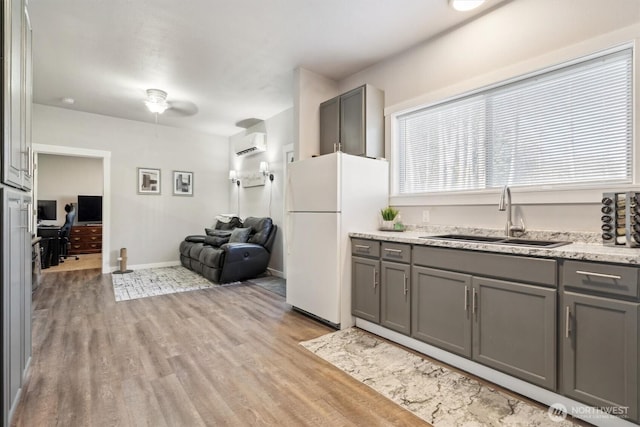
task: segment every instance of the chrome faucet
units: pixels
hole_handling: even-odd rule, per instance
[[[498,207],[499,211],[507,211],[507,221],[505,227],[505,233],[507,237],[514,237],[514,232],[525,232],[525,227],[522,217],[520,220],[521,225],[517,226],[512,224],[512,213],[511,192],[509,186],[505,185],[502,190],[500,198]]]

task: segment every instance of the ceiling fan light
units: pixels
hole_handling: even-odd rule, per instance
[[[478,7],[483,4],[485,0],[449,0],[449,5],[457,11],[469,11]]]
[[[166,92],[159,89],[147,89],[147,99],[145,102],[145,104],[151,113],[162,114],[169,106],[166,100],[167,96]]]

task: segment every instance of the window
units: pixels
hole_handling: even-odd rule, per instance
[[[529,186],[579,184],[627,184],[632,182],[632,49],[622,50],[543,72],[410,112],[398,116],[399,193],[404,194],[431,192],[466,191],[500,187],[507,184],[511,186]]]

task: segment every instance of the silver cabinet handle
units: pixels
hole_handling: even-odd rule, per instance
[[[377,271],[378,270],[374,269],[373,274],[373,289],[375,289],[377,285]]]
[[[468,311],[468,286],[465,286],[464,291],[464,308],[465,312]]]
[[[477,292],[476,289],[473,289],[472,292],[472,314],[476,315],[477,305],[477,300],[476,296]]]
[[[566,306],[565,321],[565,337],[568,338],[570,337],[570,331],[571,333],[570,326],[571,315],[570,312],[570,307],[568,306]]]
[[[611,279],[618,280],[622,279],[622,277],[618,275],[613,275],[600,273],[585,271],[577,270],[575,274],[579,274],[588,276],[592,276]]]
[[[355,247],[361,249],[370,249],[370,246],[366,245],[364,245],[356,244]]]
[[[334,143],[333,145],[334,149],[334,153],[337,152],[337,143]]]
[[[408,279],[406,273],[404,273],[404,295],[407,295],[408,293]]]
[[[402,253],[402,250],[398,249],[386,248],[384,248],[384,251],[394,253]]]

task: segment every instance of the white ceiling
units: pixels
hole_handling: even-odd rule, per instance
[[[174,107],[159,117],[159,123],[220,135],[231,135],[243,130],[234,123],[249,118],[266,119],[293,106],[293,69],[302,67],[333,79],[341,79],[485,12],[506,0],[489,0],[480,8],[472,12],[460,13],[449,8],[445,0],[30,0],[29,11],[33,29],[34,79],[34,102],[42,104],[146,122],[154,122],[155,118],[143,104],[146,88],[159,88],[168,92],[168,101]],[[62,102],[65,97],[75,98],[75,104],[69,105]]]

